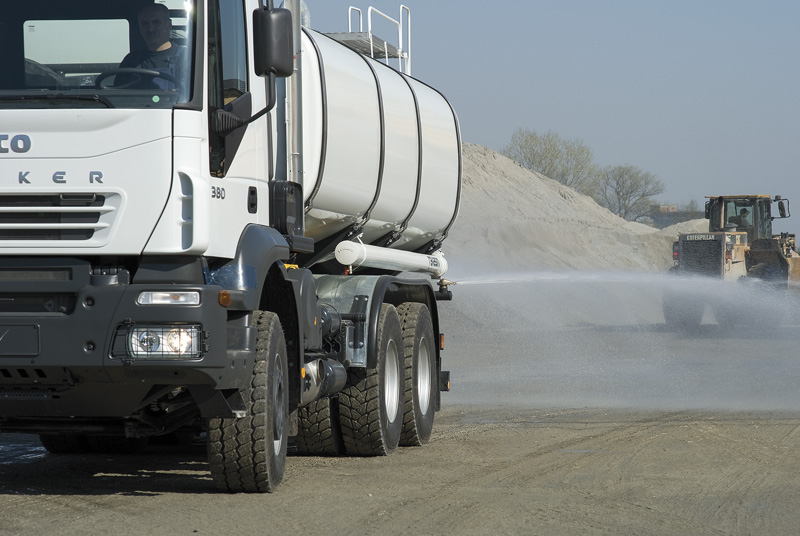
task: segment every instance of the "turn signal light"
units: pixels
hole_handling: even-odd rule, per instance
[[[226,307],[230,306],[232,302],[231,296],[229,291],[225,290],[221,290],[218,294],[218,302],[221,306]]]

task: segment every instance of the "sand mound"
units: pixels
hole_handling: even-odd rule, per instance
[[[511,160],[485,147],[466,143],[463,147],[463,190],[459,217],[444,247],[454,276],[474,270],[517,271],[571,269],[592,270],[665,271],[672,265],[671,255],[672,243],[680,232],[702,231],[707,228],[707,220],[692,220],[660,231],[642,224],[625,221],[599,205],[592,199],[540,174],[527,170]]]

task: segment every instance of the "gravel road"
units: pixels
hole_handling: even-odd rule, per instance
[[[286,532],[320,534],[790,534],[798,528],[800,419],[797,414],[678,411],[672,412],[582,409],[538,410],[458,406],[441,411],[432,443],[424,447],[403,449],[388,458],[289,458],[285,481],[276,493],[265,495],[225,495],[214,492],[202,450],[171,446],[153,447],[145,456],[46,456],[28,436],[2,435],[0,474],[0,535],[100,534],[277,534]]]

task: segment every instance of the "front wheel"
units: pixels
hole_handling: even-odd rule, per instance
[[[339,394],[340,422],[345,448],[349,454],[362,455],[387,455],[392,453],[398,446],[403,425],[403,389],[405,374],[402,357],[403,339],[397,311],[393,305],[382,304],[377,329],[377,365],[376,369],[350,368],[347,385]]]
[[[285,468],[288,438],[288,369],[286,344],[280,322],[276,314],[270,312],[258,311],[253,313],[253,319],[258,329],[257,334],[255,361],[250,385],[240,391],[247,411],[244,418],[214,418],[209,421],[207,443],[209,464],[214,481],[219,488],[231,492],[272,492],[282,480]]]

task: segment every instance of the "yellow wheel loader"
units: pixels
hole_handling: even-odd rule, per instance
[[[711,305],[718,323],[722,324],[751,322],[762,323],[771,316],[767,310],[776,310],[769,304],[781,302],[788,288],[800,289],[800,257],[795,249],[795,234],[784,233],[772,234],[772,220],[790,217],[789,200],[780,196],[754,195],[709,196],[705,206],[705,216],[709,221],[708,233],[682,233],[673,245],[673,266],[669,273],[686,278],[686,285],[676,283],[668,286],[663,295],[663,313],[668,326],[684,328],[700,325],[706,304]],[[778,295],[764,299],[765,307],[736,308],[736,295],[745,288],[739,286],[733,291],[725,284],[718,291],[713,286],[708,293],[699,293],[689,289],[689,278],[697,276],[748,284],[758,292],[778,291]],[[773,205],[777,206],[778,215],[772,215]]]

